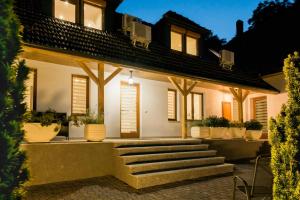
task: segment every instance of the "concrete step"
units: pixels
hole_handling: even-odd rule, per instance
[[[225,158],[223,157],[211,157],[207,158],[195,158],[179,160],[167,161],[153,162],[149,163],[131,164],[125,166],[128,168],[129,173],[134,174],[148,173],[150,172],[167,170],[173,169],[186,168],[193,167],[206,166],[215,164],[223,164]]]
[[[178,145],[199,144],[201,144],[202,140],[198,139],[148,139],[140,140],[142,139],[139,139],[135,140],[129,140],[131,141],[126,140],[122,140],[118,141],[114,140],[113,145],[113,147],[131,147],[136,146],[134,147],[143,146],[159,146]],[[109,141],[109,139],[106,139],[106,141]]]
[[[142,162],[146,162],[161,161],[172,160],[188,158],[196,158],[207,157],[211,157],[216,155],[216,151],[214,150],[206,150],[204,151],[200,151],[180,152],[160,153],[151,154],[131,155],[117,156],[117,158],[119,158],[122,160],[123,164],[137,163]]]
[[[205,144],[201,144],[193,145],[195,144],[191,144],[189,145],[180,145],[160,146],[151,146],[135,147],[115,148],[114,149],[115,155],[119,155],[138,154],[156,153],[169,152],[175,152],[188,151],[192,151],[207,150],[209,145]]]
[[[138,189],[159,185],[186,180],[195,179],[203,177],[218,175],[229,173],[233,172],[234,165],[232,164],[218,164],[220,165],[204,166],[192,168],[182,169],[167,171],[158,172],[142,174],[134,175],[126,181],[129,185],[137,189]]]

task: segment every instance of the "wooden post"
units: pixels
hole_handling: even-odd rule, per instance
[[[181,129],[182,139],[186,139],[187,137],[187,94],[183,94],[185,95],[181,95]],[[187,89],[187,83],[186,79],[182,79],[182,89],[185,93]]]
[[[98,84],[99,82],[98,87],[98,115],[99,115],[103,114],[104,116],[104,84],[105,86],[104,81],[104,63],[98,63]]]
[[[239,122],[243,122],[243,103],[249,94],[249,91],[246,91],[243,95],[243,90],[240,88],[239,87],[236,91],[234,88],[230,88],[230,90],[233,95],[234,96],[238,103],[238,114]]]

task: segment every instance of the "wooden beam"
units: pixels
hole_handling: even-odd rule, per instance
[[[168,78],[173,85],[177,90],[180,90],[178,91],[182,94],[180,95],[185,95],[185,93],[181,87],[179,85],[172,77],[168,77]]]
[[[197,82],[193,82],[191,86],[186,90],[188,91],[185,91],[185,94],[186,96],[189,95],[194,88],[196,86]]]
[[[182,79],[182,90],[184,91],[182,95],[181,96],[181,134],[183,139],[186,139],[187,137],[187,95],[185,95],[185,94],[187,90],[187,81],[186,79]]]
[[[122,67],[121,69],[120,67],[115,70],[115,71],[110,74],[110,76],[105,79],[104,84],[105,85],[109,82],[118,74],[122,71]]]
[[[79,66],[85,71],[88,75],[97,85],[99,84],[98,79],[95,75],[88,67],[85,63],[78,61]]]
[[[104,63],[98,63],[98,115],[103,114],[104,116],[104,84],[105,86],[104,81]]]
[[[242,101],[243,103],[248,96],[250,92],[248,89],[243,95],[242,97]]]
[[[230,88],[230,90],[233,95],[236,99],[238,101],[240,101],[240,99],[235,89],[234,88]]]

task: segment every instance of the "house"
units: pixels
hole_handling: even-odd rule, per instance
[[[190,135],[188,125],[190,121],[199,120],[212,115],[223,116],[233,121],[241,121],[256,118],[262,122],[267,138],[267,118],[277,114],[278,103],[273,101],[281,95],[277,89],[257,75],[247,74],[240,67],[233,65],[232,53],[224,51],[222,61],[205,56],[208,49],[204,42],[210,31],[191,20],[172,11],[167,12],[157,23],[151,24],[132,16],[122,14],[115,11],[122,0],[42,0],[20,1],[16,2],[15,10],[22,24],[23,40],[23,51],[20,57],[26,60],[27,65],[32,69],[27,85],[26,102],[30,110],[44,111],[51,107],[58,112],[73,115],[85,114],[87,109],[97,113],[104,113],[107,138],[186,138]],[[85,149],[75,150],[75,144],[54,148],[57,144],[41,144],[38,151],[37,146],[23,145],[30,149],[28,158],[38,158],[38,162],[30,160],[34,177],[37,184],[91,177],[115,173],[117,177],[137,188],[153,186],[139,180],[145,178],[139,171],[129,175],[119,174],[123,161],[117,160],[118,165],[113,166],[111,145],[105,142],[101,145],[80,143]],[[234,166],[221,164],[225,158],[215,158],[214,163],[217,167],[191,168],[176,172],[164,173],[164,178],[157,178],[158,174],[153,172],[150,177],[156,177],[156,182],[167,183],[172,176],[173,181],[183,180],[187,176],[194,177],[232,172]],[[83,138],[83,128],[70,126],[69,138]],[[212,156],[216,152],[189,152],[197,156],[201,155]],[[91,163],[79,164],[79,159],[86,160],[87,155],[93,158]],[[175,141],[176,144],[195,145],[195,141]],[[114,144],[113,148],[126,147],[134,144]],[[65,163],[72,163],[82,167],[81,171],[74,167],[70,170],[70,164]],[[188,149],[197,148],[204,149],[208,146],[197,146],[183,147]],[[116,151],[126,154],[132,152],[123,148]],[[154,148],[147,147],[142,151],[152,152]],[[185,157],[187,153],[178,154],[177,146],[176,156]],[[40,175],[46,168],[50,170],[46,175]],[[64,169],[64,173],[57,171],[56,166]],[[149,146],[156,144],[150,141],[144,143]],[[45,163],[40,160],[47,158],[51,159]],[[193,170],[198,170],[200,175],[196,176]],[[162,143],[167,146],[175,143]],[[88,144],[93,150],[86,149]],[[169,151],[173,148],[162,147]],[[204,163],[211,162],[209,158]],[[136,158],[133,162],[141,161]],[[44,180],[38,179],[44,176]]]

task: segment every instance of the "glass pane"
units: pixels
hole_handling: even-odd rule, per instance
[[[202,113],[203,112],[202,108],[203,110],[202,105],[202,95],[200,94],[195,94],[193,95],[194,101],[194,120],[201,120],[202,118]]]
[[[75,17],[76,15],[75,6],[76,8],[75,4],[73,4],[67,1],[57,0],[55,0],[55,17],[60,19],[72,22],[76,23],[75,22]]]
[[[26,108],[28,112],[29,111],[33,109],[33,102],[34,94],[33,96],[34,90],[34,71],[30,71],[28,78],[25,82],[25,88],[24,103],[26,104]]]
[[[168,90],[168,119],[170,119],[175,120],[176,118],[176,92],[172,90]]]
[[[193,55],[197,55],[197,40],[196,38],[188,37],[187,35],[186,41],[187,49],[187,53]]]
[[[192,120],[192,96],[190,93],[187,97],[187,118],[188,120]]]
[[[87,110],[87,100],[88,92],[87,90],[88,78],[80,77],[73,77],[72,80],[73,82],[72,87],[73,85],[72,92],[72,113],[75,114],[85,114]]]
[[[171,49],[179,51],[182,51],[182,34],[171,31]]]
[[[84,6],[84,25],[89,27],[97,29],[102,30],[103,22],[102,16],[103,16],[102,8],[85,3]]]

